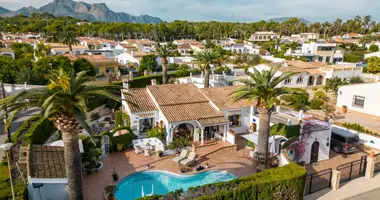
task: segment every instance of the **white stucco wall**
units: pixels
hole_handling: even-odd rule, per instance
[[[343,86],[340,87],[338,92],[337,101],[337,107],[347,106],[348,110],[351,110],[368,114],[378,116],[380,116],[380,108],[379,104],[380,100],[380,87],[380,83],[373,83],[369,84],[359,84]],[[353,106],[354,96],[360,96],[365,98],[363,108]]]
[[[49,199],[56,200],[67,200],[68,198],[67,180],[65,179],[37,179],[33,178],[31,179],[33,180],[29,179],[28,190],[33,200],[38,200],[40,199],[45,200]],[[44,184],[38,189],[33,187],[32,183],[40,183]]]
[[[362,74],[363,67],[348,67],[344,69],[334,70],[335,69],[327,70],[323,70],[326,74],[325,78],[329,78],[329,79],[334,77],[338,77],[342,79],[355,77],[363,75]]]
[[[330,146],[331,142],[331,129],[328,130],[320,131],[312,133],[310,137],[309,137],[307,141],[306,148],[305,152],[303,156],[300,160],[301,161],[305,161],[306,165],[310,163],[311,153],[312,144],[316,141],[320,142],[319,143],[318,162],[329,159]]]
[[[230,109],[222,110],[222,113],[223,111],[225,117],[228,119],[228,116],[235,115],[240,115],[240,126],[235,126],[231,127],[230,125],[229,129],[231,130],[235,133],[247,133],[247,129],[249,132],[250,124],[250,118],[249,114],[250,110],[250,107],[243,107],[245,108],[237,109]]]

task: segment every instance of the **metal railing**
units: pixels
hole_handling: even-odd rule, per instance
[[[341,176],[340,183],[341,183],[355,179],[361,177],[365,175],[367,159],[367,156],[362,156],[361,159],[351,162],[341,165],[339,165],[336,169],[341,172]]]
[[[330,168],[325,170],[310,174],[308,174],[306,178],[305,195],[311,194],[320,190],[331,187],[332,169]]]

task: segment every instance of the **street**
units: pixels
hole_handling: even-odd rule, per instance
[[[376,189],[378,190],[375,190],[365,193],[362,194],[351,198],[346,199],[349,200],[376,200],[380,199],[380,189]]]

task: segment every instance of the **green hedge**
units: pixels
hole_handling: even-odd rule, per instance
[[[226,182],[220,182],[191,188],[187,189],[187,193],[179,192],[173,192],[169,193],[164,196],[158,196],[141,198],[140,200],[174,199],[172,200],[183,199],[212,200],[287,200],[285,199],[294,200],[302,200],[304,195],[304,190],[307,171],[302,167],[294,163],[282,167],[269,169],[259,173],[242,178],[236,179]]]
[[[30,129],[31,125],[39,119],[39,117],[38,115],[34,115],[25,121],[23,123],[11,137],[12,143],[20,142],[22,144],[27,144],[28,142],[25,136],[25,133]]]
[[[115,113],[115,123],[116,127],[123,126],[124,126],[124,124],[122,116],[122,111],[120,110],[116,110]]]
[[[298,137],[300,134],[300,130],[301,126],[299,125],[287,125],[280,123],[273,125],[270,129],[270,135],[281,135],[287,138],[296,137]]]
[[[111,152],[113,152],[117,151],[117,147],[118,145],[122,145],[123,147],[123,149],[127,149],[132,143],[132,140],[136,139],[137,137],[133,132],[130,127],[131,126],[125,126],[121,127],[118,127],[114,129],[110,132],[107,131],[102,133],[97,137],[101,138],[103,135],[107,135],[110,137],[111,143]],[[128,130],[128,133],[126,134],[114,137],[113,136],[118,130]]]
[[[56,130],[55,126],[54,128],[53,122],[48,119],[41,119],[36,123],[35,123],[31,126],[29,130],[26,134],[25,137],[29,140],[31,144],[44,144],[44,143]]]
[[[10,184],[10,179],[9,174],[8,167],[9,166],[0,164],[0,200],[7,200],[12,199],[12,194]],[[14,199],[25,199],[25,198],[27,195],[27,191],[26,187],[23,183],[21,179],[17,180],[13,179],[14,189],[15,194],[16,198]]]

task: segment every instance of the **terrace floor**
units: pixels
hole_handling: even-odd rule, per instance
[[[115,152],[102,159],[104,166],[100,171],[89,175],[85,175],[83,181],[84,196],[86,200],[99,200],[103,199],[103,191],[106,186],[110,184],[116,184],[126,176],[132,174],[132,173],[146,170],[146,164],[150,165],[150,170],[164,170],[172,172],[179,173],[180,167],[172,161],[174,155],[160,158],[156,155],[146,157],[142,154],[136,154],[133,149],[122,152]],[[201,156],[208,153],[207,150],[214,151],[220,147],[229,147],[228,143],[221,141],[219,141],[213,144],[211,142],[208,147],[196,147],[196,153],[200,155],[200,157],[195,164],[191,166],[191,171],[185,174],[196,174],[195,167],[200,164],[204,165],[207,161],[209,164],[211,169],[225,170],[233,174],[238,177],[243,177],[255,173],[253,159],[249,157],[249,150],[244,148],[246,142],[240,137],[236,137],[237,151],[233,152],[221,153],[216,156]],[[112,174],[115,169],[118,174],[120,179],[116,182],[112,180]]]

